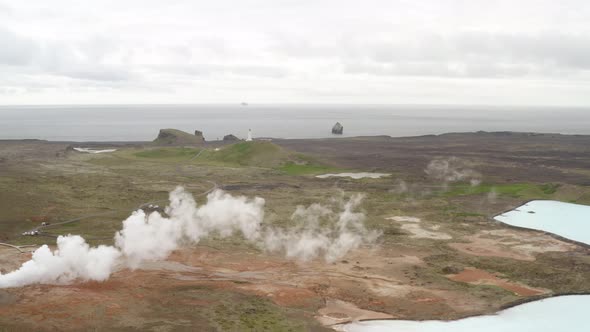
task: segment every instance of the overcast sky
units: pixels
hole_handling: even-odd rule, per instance
[[[66,0],[0,0],[0,104],[220,103],[342,103],[552,105],[590,106],[590,0],[317,0],[167,0],[108,0],[92,1]]]

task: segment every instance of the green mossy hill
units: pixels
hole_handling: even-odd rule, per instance
[[[294,160],[290,160],[279,167],[279,170],[287,174],[292,175],[303,175],[320,174],[340,171],[337,168],[321,163],[314,159],[307,156],[302,155],[298,155]]]
[[[177,161],[188,160],[196,156],[201,150],[192,148],[181,147],[175,148],[160,148],[148,149],[132,154],[136,157],[144,159],[155,159],[165,161]]]
[[[154,144],[159,145],[189,145],[200,144],[204,142],[203,136],[193,135],[189,133],[180,130],[174,129],[161,129],[159,133],[157,138],[153,142]]]
[[[110,166],[136,162],[179,163],[187,163],[205,166],[242,167],[259,167],[273,169],[288,175],[308,175],[319,174],[338,170],[338,169],[318,161],[314,158],[287,150],[271,142],[265,141],[243,141],[217,148],[207,147],[200,148],[183,146],[161,146],[144,148],[140,150],[134,149],[124,149],[109,155],[102,155],[93,159],[92,163]]]
[[[246,166],[276,167],[286,162],[289,158],[289,153],[277,145],[269,142],[250,141],[252,142],[240,142],[226,146],[217,150],[208,150],[203,152],[197,161],[207,161],[216,163],[237,165]]]
[[[253,141],[249,142],[241,142],[230,145],[217,150],[205,150],[195,161],[208,162],[216,164],[247,166],[273,168],[290,175],[303,175],[321,173],[335,169],[331,167],[323,164],[308,156],[291,152],[273,143],[264,141]]]

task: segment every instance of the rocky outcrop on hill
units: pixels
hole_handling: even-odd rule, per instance
[[[232,134],[228,134],[230,135],[226,135],[223,137],[223,141],[239,141],[240,139],[234,135]]]
[[[200,131],[196,131],[194,136],[189,133],[175,129],[160,129],[158,136],[153,142],[159,145],[185,145],[200,144],[204,142],[204,138]],[[200,136],[195,134],[200,133]]]
[[[203,132],[198,130],[194,130],[196,131],[194,133],[195,137],[201,138],[203,142],[204,140],[205,142],[205,139],[203,135]]]
[[[343,126],[338,122],[333,126],[332,130],[332,134],[339,134],[339,135],[343,134]]]

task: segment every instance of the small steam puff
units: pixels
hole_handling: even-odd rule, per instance
[[[297,225],[290,229],[267,226],[263,227],[265,201],[261,198],[250,199],[243,196],[235,197],[220,190],[214,191],[207,196],[207,203],[199,208],[190,193],[179,187],[170,193],[170,203],[166,210],[166,216],[156,212],[147,215],[140,209],[123,221],[123,229],[115,234],[115,246],[90,247],[82,237],[76,235],[58,236],[56,249],[53,253],[46,244],[33,253],[32,259],[26,262],[17,270],[0,276],[0,288],[15,287],[38,283],[51,284],[66,284],[76,280],[105,281],[120,265],[136,269],[144,261],[162,260],[184,243],[196,243],[213,234],[224,238],[238,232],[248,241],[270,252],[284,252],[287,257],[308,260],[321,256],[330,263],[363,244],[374,241],[380,234],[375,231],[368,231],[364,225],[365,214],[353,211],[361,204],[363,195],[354,195],[348,201],[334,200],[334,204],[340,208],[340,212],[319,204],[313,204],[308,207],[299,206],[290,219]]]
[[[478,186],[481,182],[481,174],[467,167],[466,163],[462,160],[455,157],[443,159],[436,159],[431,161],[425,170],[426,174],[434,179],[442,181],[446,184],[446,183],[469,180],[472,186]]]
[[[319,204],[313,204],[308,207],[299,206],[290,219],[297,225],[289,230],[269,228],[264,239],[265,248],[271,251],[282,251],[290,258],[296,258],[306,261],[322,255],[327,262],[332,262],[344,256],[348,251],[358,248],[361,244],[373,242],[379,236],[381,232],[367,230],[364,225],[365,214],[352,211],[361,204],[363,196],[358,194],[353,196],[341,206],[342,211],[337,215],[333,210]],[[328,226],[321,226],[322,221]]]

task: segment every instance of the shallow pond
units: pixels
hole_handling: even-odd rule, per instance
[[[555,201],[541,200],[536,200],[527,203],[509,212],[496,216],[495,219],[509,225],[550,232],[565,238],[588,244],[590,243],[590,206]]]
[[[370,178],[374,179],[384,177],[390,176],[390,174],[382,173],[376,173],[361,172],[357,173],[344,173],[328,174],[318,175],[315,177],[320,178],[341,177],[349,177],[355,179]]]
[[[580,332],[588,331],[587,315],[590,304],[590,295],[572,295],[550,298],[524,304],[499,312],[494,315],[479,316],[453,321],[419,321],[385,320],[359,322],[338,326],[336,330],[351,332],[472,332],[552,332],[557,331]]]
[[[83,153],[89,153],[94,154],[105,153],[109,153],[117,151],[117,149],[107,149],[101,150],[86,148],[74,148],[74,150]]]

